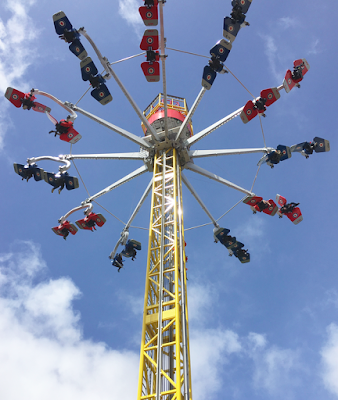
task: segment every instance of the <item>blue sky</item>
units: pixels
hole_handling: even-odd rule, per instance
[[[335,201],[337,197],[336,124],[337,51],[336,46],[338,4],[325,0],[321,2],[254,0],[247,16],[250,26],[240,31],[225,65],[258,97],[260,90],[281,85],[285,72],[297,58],[307,58],[311,68],[298,89],[281,93],[281,98],[268,109],[263,125],[267,146],[292,145],[318,136],[330,140],[331,152],[324,154],[314,154],[307,160],[299,154],[271,169],[265,165],[261,167],[253,191],[267,200],[278,193],[300,204],[304,219],[297,227],[287,219],[253,214],[247,205],[240,204],[218,222],[245,244],[251,255],[250,264],[240,264],[222,245],[213,243],[212,225],[186,231],[191,355],[194,399],[300,399],[336,399],[338,395],[338,303],[336,247],[337,243]],[[24,182],[14,173],[13,163],[24,163],[28,157],[70,153],[69,145],[48,134],[53,126],[46,116],[17,109],[0,97],[0,128],[2,200],[2,221],[0,257],[0,346],[1,398],[70,399],[136,397],[146,261],[147,230],[130,229],[130,237],[140,241],[143,247],[134,262],[128,260],[119,275],[108,259],[124,225],[95,204],[94,211],[104,214],[108,222],[95,232],[81,232],[65,241],[50,231],[60,217],[88,197],[82,183],[77,190],[51,193],[51,187],[43,182]],[[5,0],[0,6],[0,91],[4,93],[8,85],[27,92],[33,87],[52,94],[64,101],[77,102],[89,86],[81,79],[79,61],[55,33],[51,16],[62,9],[76,28],[84,26],[101,51],[111,62],[140,53],[139,44],[145,28],[136,10],[143,4],[132,0],[55,2]],[[208,56],[211,47],[222,38],[223,18],[231,12],[230,1],[211,0],[207,3],[170,0],[165,5],[165,33],[168,47]],[[229,73],[218,76],[211,90],[206,93],[193,118],[195,134],[245,104],[251,97]],[[208,59],[167,50],[167,71],[168,93],[186,98],[190,107],[200,90],[202,71]],[[137,145],[79,115],[74,125],[83,137],[72,149],[73,154],[138,151]],[[258,118],[246,125],[238,117],[195,145],[194,149],[264,147]],[[114,101],[103,107],[88,94],[80,101],[79,106],[137,135],[142,136],[140,121],[114,81],[107,82]],[[77,161],[76,165],[91,195],[141,166],[139,161]],[[256,175],[259,154],[196,160],[197,164],[249,190]],[[143,56],[115,65],[114,70],[142,110],[162,91],[162,83],[147,83],[140,67]],[[186,170],[186,175],[214,217],[218,218],[242,198],[242,194]],[[98,199],[99,203],[126,223],[151,177],[150,172]],[[185,228],[210,222],[188,191],[184,189]],[[135,226],[148,228],[150,203],[149,198],[134,222]],[[54,103],[39,97],[38,101],[48,105],[58,120],[67,115]],[[58,163],[46,161],[38,164],[46,170],[57,172]],[[83,43],[97,65],[93,50],[83,37]],[[78,211],[71,220],[79,220],[83,214]],[[69,173],[79,176],[73,165]]]

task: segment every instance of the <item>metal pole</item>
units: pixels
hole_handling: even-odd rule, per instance
[[[111,75],[115,80],[128,100],[139,117],[143,123],[148,129],[152,136],[155,141],[161,141],[155,130],[151,126],[146,118],[135,102],[114,71],[111,66],[107,58],[103,57],[101,53],[93,41],[87,33],[84,28],[83,28],[78,31],[83,34],[87,39],[92,46],[98,57],[100,61],[107,73]]]
[[[158,311],[158,329],[157,336],[158,334],[157,343],[157,364],[156,387],[156,400],[162,400],[160,395],[162,390],[161,384],[161,380],[162,360],[162,314],[163,292],[163,282],[164,260],[164,250],[165,228],[165,187],[166,181],[165,177],[166,167],[166,154],[165,149],[162,153],[162,196],[161,213],[162,217],[161,222],[161,230],[160,253],[160,259],[159,282]]]
[[[183,213],[181,198],[181,189],[180,168],[178,158],[177,159],[177,166],[176,164],[177,173],[178,212],[179,244],[180,242],[180,269],[181,291],[181,295],[182,325],[182,332],[183,354],[184,381],[184,400],[189,400],[189,366],[188,357],[187,334],[187,328],[186,323],[187,319],[186,312],[186,283],[185,279],[184,262],[183,251],[184,247],[183,238],[183,231],[182,227]]]
[[[139,168],[118,181],[111,185],[94,195],[90,197],[83,202],[83,204],[90,202],[105,194],[123,184],[148,171],[147,166],[143,166]]]
[[[68,106],[96,122],[116,132],[134,142],[143,148],[148,149],[152,147],[144,140],[144,139],[137,136],[136,135],[116,126],[116,125],[113,124],[82,109],[70,103],[66,102],[67,107]]]
[[[228,122],[239,115],[242,111],[244,107],[242,107],[237,110],[220,120],[207,128],[188,139],[187,140],[187,144],[190,146],[194,144],[201,139]]]
[[[205,212],[208,216],[216,228],[220,226],[217,223],[217,222],[211,214],[200,198],[197,193],[191,185],[190,183],[184,174],[182,172],[182,179],[184,183],[188,189],[192,194]]]
[[[206,91],[206,90],[203,86],[197,97],[188,114],[183,122],[175,139],[176,141],[179,140],[181,134],[186,127],[191,118],[195,111],[202,98]]]
[[[160,20],[160,49],[161,53],[162,69],[163,91],[164,110],[165,136],[168,137],[168,132],[167,111],[167,97],[166,78],[165,57],[165,47],[164,28],[163,7],[164,2],[163,0],[159,2]]]

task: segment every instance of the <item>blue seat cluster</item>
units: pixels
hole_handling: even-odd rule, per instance
[[[60,39],[64,40],[66,43],[70,43],[69,47],[70,51],[74,54],[81,60],[85,59],[87,56],[87,52],[82,44],[80,40],[80,33],[75,29],[73,27],[69,20],[62,10],[61,11],[53,15],[53,19],[55,30],[58,35]]]
[[[231,44],[234,40],[242,26],[249,25],[245,20],[247,12],[251,4],[252,0],[232,0],[231,4],[233,8],[229,18],[228,16],[224,18],[223,29],[223,35]]]
[[[135,258],[137,253],[136,250],[141,250],[141,243],[133,239],[129,239],[131,240],[128,240],[124,248],[121,253],[116,254],[114,258],[113,257],[112,265],[118,268],[118,273],[122,267],[123,269],[123,262],[124,262],[122,257],[130,258],[134,261]]]
[[[230,255],[234,255],[239,259],[241,263],[246,263],[250,261],[250,255],[247,250],[243,249],[244,248],[244,244],[238,241],[237,241],[236,237],[233,237],[229,235],[230,231],[229,229],[220,227],[214,231],[214,237],[216,242],[219,242],[225,246],[229,251]]]
[[[55,189],[59,188],[59,195],[65,186],[67,190],[77,189],[79,186],[78,178],[71,176],[66,172],[62,172],[54,173],[47,172],[40,168],[34,163],[25,165],[14,163],[14,170],[18,175],[22,177],[22,180],[26,179],[27,183],[30,178],[34,177],[34,181],[39,181],[43,180],[49,184],[53,186],[52,193]]]
[[[97,68],[85,49],[80,40],[80,34],[78,30],[74,29],[68,18],[63,11],[61,11],[53,15],[53,20],[56,32],[62,40],[70,44],[69,48],[71,52],[77,56],[81,61],[80,65],[82,78],[85,81],[89,81],[94,90],[90,91],[92,96],[103,105],[105,105],[113,99],[105,83],[105,79],[98,72]]]
[[[241,27],[249,24],[245,20],[245,15],[251,4],[252,0],[232,0],[231,5],[232,3],[233,8],[231,13],[231,17],[225,17],[223,27],[223,35],[225,39],[220,39],[210,51],[211,58],[208,63],[209,64],[203,68],[202,86],[209,91],[218,73],[223,73],[227,72],[224,67],[224,63],[228,56],[232,48],[232,43],[235,39]]]
[[[307,158],[314,152],[319,153],[326,152],[330,151],[330,142],[327,140],[319,137],[315,137],[312,142],[304,142],[297,144],[293,145],[290,147],[283,145],[278,145],[276,150],[272,150],[266,154],[259,160],[258,165],[265,163],[272,168],[281,161],[291,158],[293,152],[297,152],[301,154]]]

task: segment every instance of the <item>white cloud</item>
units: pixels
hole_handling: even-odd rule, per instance
[[[139,355],[128,351],[116,351],[108,348],[105,344],[83,339],[80,324],[80,315],[72,309],[72,303],[81,293],[69,278],[64,278],[34,283],[37,279],[46,273],[46,266],[36,245],[27,242],[19,244],[19,251],[0,255],[0,355],[1,399],[20,400],[24,398],[40,400],[61,398],[65,400],[108,399],[115,398],[134,399],[136,395],[138,373]]]
[[[216,288],[214,288],[209,284],[204,284],[204,285],[196,283],[188,286],[188,301],[189,323],[197,324],[201,323],[205,325],[207,316],[210,315],[210,308],[213,302],[217,302],[217,295]]]
[[[236,375],[231,379],[231,371],[235,370],[239,373],[250,373],[252,380],[247,380],[247,392],[251,392],[254,388],[257,392],[275,399],[293,399],[299,382],[299,377],[303,369],[300,363],[298,351],[280,348],[269,344],[265,336],[258,333],[250,332],[247,337],[241,337],[235,332],[220,328],[215,329],[201,329],[190,332],[192,376],[192,382],[194,397],[198,400],[205,398],[217,398],[224,393],[224,386],[235,392],[241,388],[236,386]]]
[[[29,8],[35,4],[35,0],[24,1],[22,0],[7,0],[3,7],[7,9],[11,14],[10,18],[4,22],[0,17],[0,92],[5,93],[7,86],[16,86],[25,91],[29,89],[28,82],[24,79],[27,69],[34,60],[34,44],[39,32],[32,20],[28,14]],[[6,109],[11,105],[1,94],[0,99],[0,151],[3,147],[4,135],[9,127],[8,122],[8,118],[6,118]],[[31,28],[34,24],[34,29]]]
[[[283,17],[279,19],[278,24],[285,30],[296,26],[300,23],[295,18],[287,17]]]
[[[265,258],[267,253],[271,253],[270,247],[268,229],[268,225],[266,219],[271,217],[267,215],[256,214],[251,217],[245,225],[239,226],[234,230],[235,236],[245,245],[245,249],[248,249],[250,254],[250,249],[259,248],[260,250],[259,254],[255,254],[255,259],[257,260],[260,258]]]
[[[294,388],[299,384],[295,374],[301,369],[298,352],[288,349],[282,349],[276,346],[268,346],[268,342],[263,334],[249,333],[247,341],[247,354],[254,361],[253,380],[254,386],[258,389],[262,389],[272,395],[276,398],[286,398],[291,399],[293,396]]]
[[[328,337],[327,341],[323,347],[320,352],[322,360],[322,378],[325,386],[329,391],[338,396],[338,326],[332,322],[327,328]]]
[[[316,55],[320,53],[321,51],[321,49],[319,47],[319,43],[320,43],[319,39],[315,39],[311,44],[311,48],[310,49],[307,53],[307,54],[311,54]]]
[[[302,368],[299,359],[298,350],[285,349],[269,344],[265,334],[250,332],[247,337],[241,337],[234,331],[220,327],[212,329],[206,329],[209,320],[208,314],[217,300],[213,296],[214,290],[212,286],[206,286],[206,291],[200,284],[189,285],[189,321],[193,322],[190,332],[192,379],[194,397],[198,400],[206,397],[213,398],[220,394],[224,385],[233,386],[233,382],[227,382],[226,372],[243,363],[248,367],[252,378],[251,384],[253,388],[276,398],[287,398],[291,399],[299,382],[295,376],[300,373]],[[264,224],[259,229],[260,223],[248,229],[246,240],[250,240],[250,233],[260,231],[264,238]]]
[[[250,332],[248,336],[248,338],[250,345],[252,345],[251,351],[256,351],[257,349],[261,349],[265,347],[267,343],[267,341],[264,335],[255,333],[254,332]]]
[[[192,374],[192,387],[195,400],[210,398],[222,388],[223,380],[222,368],[228,361],[227,355],[240,352],[242,348],[237,334],[230,330],[218,329],[206,329],[204,330],[195,330],[190,333],[190,339]]]
[[[260,35],[265,45],[265,53],[267,57],[270,71],[274,78],[278,82],[282,82],[284,78],[286,70],[280,68],[280,64],[282,66],[285,59],[285,56],[290,57],[290,51],[289,47],[285,47],[285,41],[281,41],[280,38],[285,38],[285,31],[293,30],[295,35],[297,30],[302,33],[302,29],[300,20],[293,17],[282,17],[274,23],[274,27],[273,32],[268,35],[262,34]]]
[[[65,278],[61,278],[56,281],[52,280],[48,282],[44,282],[38,285],[31,291],[29,287],[25,299],[25,308],[27,311],[27,318],[25,318],[25,325],[30,326],[30,330],[36,336],[44,336],[46,333],[54,335],[58,341],[66,343],[75,343],[81,339],[81,333],[77,327],[80,317],[70,306],[71,302],[78,297],[80,293],[78,289],[74,286],[72,282]]]
[[[327,307],[332,306],[332,305],[337,308],[338,308],[338,293],[336,289],[330,289],[325,292],[325,296],[322,302],[322,306]]]
[[[119,293],[118,291],[118,297],[123,303],[127,304],[130,309],[134,315],[142,315],[143,311],[144,303],[144,297],[142,296],[135,296],[128,293],[128,294],[124,292],[120,291]]]
[[[47,267],[41,256],[39,248],[30,242],[19,243],[19,250],[0,255],[0,373],[2,377],[1,398],[17,400],[24,398],[45,399],[53,400],[58,398],[75,400],[120,398],[129,399],[135,398],[138,378],[139,355],[129,351],[118,351],[108,348],[105,344],[83,339],[80,323],[80,314],[73,309],[73,303],[81,294],[72,281],[65,277],[52,280],[40,279],[47,276]],[[282,349],[269,345],[265,335],[251,332],[247,337],[240,337],[236,332],[222,327],[206,328],[208,322],[206,317],[215,300],[212,286],[208,286],[201,302],[201,287],[198,283],[189,286],[191,313],[191,321],[201,320],[190,332],[191,365],[193,391],[195,400],[207,397],[211,399],[219,396],[228,381],[232,363],[238,366],[238,362],[250,365],[253,386],[278,398],[282,392],[292,398],[292,389],[295,383],[291,376],[298,368],[297,353],[287,349]],[[140,298],[130,296],[128,303],[138,314],[141,307]]]
[[[140,6],[140,3],[136,0],[119,0],[119,13],[121,17],[125,19],[129,25],[133,26],[134,29],[137,35],[141,38],[142,34],[142,28],[144,25],[141,17],[138,10]]]
[[[270,70],[272,74],[277,81],[282,81],[284,77],[283,73],[278,72],[276,61],[278,61],[278,48],[276,44],[275,39],[271,36],[261,35],[261,36],[265,43],[265,53],[268,59],[268,62]]]
[[[224,376],[221,369],[229,362],[229,356],[234,353],[239,353],[242,349],[238,335],[233,331],[219,327],[212,329],[206,329],[209,320],[208,316],[215,315],[210,311],[217,300],[216,288],[209,284],[194,283],[189,285],[188,290],[189,323],[190,331],[190,343],[191,365],[192,385],[193,395],[195,400],[203,399],[207,397],[210,399],[222,388]]]
[[[260,358],[255,358],[255,365],[254,382],[257,387],[261,387],[267,390],[271,394],[279,394],[284,396],[290,390],[290,386],[294,386],[293,379],[293,374],[296,368],[295,363],[297,364],[297,355],[290,350],[273,347],[262,354]]]

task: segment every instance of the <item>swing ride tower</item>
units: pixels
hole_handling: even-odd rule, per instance
[[[77,178],[71,177],[66,172],[77,159],[106,160],[137,160],[143,162],[142,166],[85,200],[59,219],[60,226],[51,229],[57,234],[66,238],[69,233],[75,235],[78,229],[67,221],[70,215],[84,208],[86,217],[76,223],[80,228],[92,230],[95,225],[101,226],[106,222],[102,215],[92,213],[93,205],[100,196],[104,195],[146,172],[152,172],[152,178],[129,220],[122,230],[121,235],[109,257],[114,263],[120,245],[126,245],[132,221],[139,211],[147,196],[151,193],[151,203],[140,360],[137,400],[192,400],[190,357],[185,245],[184,234],[182,183],[184,184],[207,215],[214,227],[214,238],[226,247],[230,255],[235,255],[242,263],[251,261],[247,250],[237,253],[245,245],[234,238],[234,243],[221,241],[217,234],[229,230],[219,226],[218,222],[227,212],[215,220],[182,171],[188,170],[213,180],[239,192],[244,196],[228,212],[242,202],[255,206],[257,198],[252,191],[261,164],[269,160],[269,155],[278,151],[266,145],[263,131],[264,148],[193,150],[194,144],[239,115],[245,124],[257,115],[261,118],[261,114],[274,102],[279,99],[281,90],[289,92],[294,85],[291,74],[279,87],[267,89],[261,92],[261,98],[254,98],[242,107],[206,128],[194,134],[191,119],[206,91],[210,89],[218,73],[229,72],[223,63],[228,55],[237,34],[244,22],[246,13],[253,0],[232,0],[233,9],[232,16],[224,19],[223,39],[210,50],[211,59],[203,72],[202,87],[189,111],[185,99],[167,94],[165,64],[166,60],[163,18],[163,7],[165,0],[146,0],[142,16],[157,23],[157,7],[159,7],[160,41],[156,30],[146,31],[141,43],[141,49],[146,49],[147,63],[140,64],[145,75],[150,82],[159,80],[159,60],[162,65],[163,90],[142,113],[117,76],[107,58],[102,55],[83,27],[75,31],[63,11],[53,15],[56,34],[70,38],[72,31],[75,38],[69,48],[81,61],[82,79],[98,85],[90,94],[104,106],[113,99],[104,82],[113,77],[140,119],[144,136],[140,137],[88,112],[69,102],[64,102],[47,93],[33,89],[28,95],[9,87],[5,95],[17,108],[23,106],[46,114],[53,123],[62,140],[74,144],[82,137],[72,127],[78,113],[119,134],[140,147],[140,152],[93,154],[74,154],[29,158],[26,166],[14,164],[15,171],[27,180],[34,175],[35,180],[44,180],[56,187],[64,179],[60,191],[66,186],[69,191],[78,187]],[[263,153],[252,187],[246,189],[196,165],[195,161],[203,157],[250,154]],[[69,113],[67,120],[58,121],[50,115],[51,108],[35,102],[35,95],[42,95],[55,102]],[[80,34],[88,40],[105,70],[107,75],[101,76],[79,40]],[[37,167],[36,162],[50,160],[62,163],[58,174],[48,173]],[[278,154],[281,160],[291,157],[290,148],[284,147]],[[305,74],[310,67],[303,58],[299,64]],[[323,152],[329,150],[329,142],[322,141]],[[236,15],[243,22],[231,26]],[[147,46],[143,48],[144,39]]]
[[[138,400],[167,399],[191,399],[191,384],[186,279],[183,213],[181,175],[181,168],[177,149],[169,145],[158,151],[154,156],[149,237],[144,305],[140,359],[138,394]],[[187,114],[187,107],[184,99],[171,97],[167,102],[168,106],[167,110],[168,116],[167,123],[172,136],[177,125],[180,125]],[[160,94],[145,111],[147,118],[160,128],[164,123],[164,97]]]

